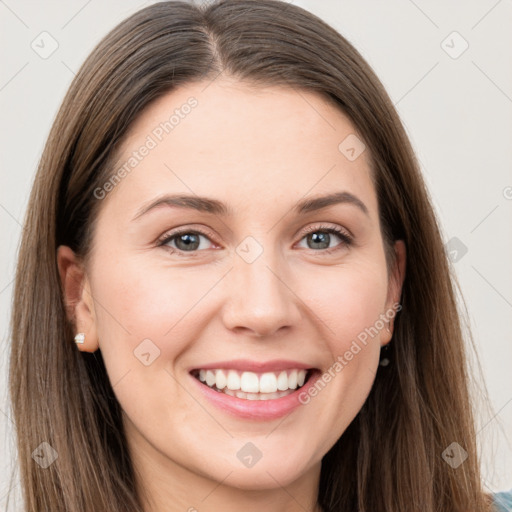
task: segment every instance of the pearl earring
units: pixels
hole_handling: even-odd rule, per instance
[[[74,338],[75,342],[75,343],[79,344],[83,344],[85,340],[85,333],[77,333]]]

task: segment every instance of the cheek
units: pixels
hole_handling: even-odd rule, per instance
[[[143,426],[149,431],[156,431],[168,422],[172,402],[168,400],[170,396],[178,396],[183,392],[174,377],[174,364],[199,335],[203,319],[209,310],[205,297],[220,278],[210,272],[194,272],[191,268],[144,264],[139,258],[119,258],[112,258],[116,265],[98,265],[92,279],[99,342],[108,375],[118,400],[130,418],[147,418],[149,413],[152,417],[151,426]],[[177,421],[189,421],[192,414],[202,414],[189,404],[190,408],[182,407],[174,413]],[[154,390],[164,390],[168,394],[154,393]]]
[[[303,403],[314,411],[319,411],[315,416],[319,428],[324,430],[322,437],[322,450],[327,451],[343,433],[362,408],[371,390],[377,371],[380,347],[379,338],[379,329],[375,330],[375,326],[383,309],[387,291],[378,273],[360,272],[350,272],[339,271],[336,278],[329,280],[325,286],[317,288],[310,293],[311,306],[321,321],[316,322],[318,326],[322,326],[322,337],[329,353],[330,364],[323,371],[321,376],[312,390],[302,396]]]
[[[301,296],[307,297],[307,306],[317,315],[319,325],[323,325],[323,332],[330,345],[333,355],[341,353],[348,349],[352,340],[364,337],[364,333],[376,324],[384,310],[387,293],[386,269],[383,265],[361,264],[356,267],[342,267],[332,268],[327,271],[321,268],[307,278],[307,288],[303,291]],[[382,321],[376,326],[382,328]]]
[[[116,265],[98,265],[99,270],[94,274],[93,293],[96,300],[97,327],[101,350],[116,351],[116,357],[119,361],[122,357],[133,358],[133,352],[143,340],[150,339],[158,348],[163,360],[172,361],[185,347],[187,340],[194,339],[194,328],[200,324],[196,321],[199,314],[207,315],[208,294],[215,286],[219,279],[219,274],[210,270],[200,272],[192,266],[166,266],[160,262],[153,265],[143,261],[143,257],[139,258],[115,259]]]

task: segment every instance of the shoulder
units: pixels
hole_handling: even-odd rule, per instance
[[[497,492],[493,494],[494,503],[495,511],[498,512],[512,512],[512,489],[505,491]]]

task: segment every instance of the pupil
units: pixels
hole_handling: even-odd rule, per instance
[[[198,245],[199,245],[198,236],[194,234],[182,234],[184,235],[180,235],[176,241],[176,243],[179,249],[184,250],[191,249],[197,249]],[[179,247],[180,243],[184,243],[184,247]]]
[[[329,234],[327,233],[313,233],[311,236],[313,243],[320,243],[322,247],[315,247],[318,248],[325,248],[329,246]],[[324,238],[324,240],[323,241],[320,239]]]

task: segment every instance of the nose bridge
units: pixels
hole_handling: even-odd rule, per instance
[[[296,297],[291,288],[293,283],[287,283],[286,263],[280,255],[277,247],[269,245],[272,237],[268,235],[263,243],[262,236],[259,241],[252,237],[247,237],[237,246],[233,267],[230,276],[232,285],[229,289],[229,305],[225,317],[226,326],[230,328],[246,328],[261,336],[270,334],[285,326],[291,326],[299,321],[300,315]]]

